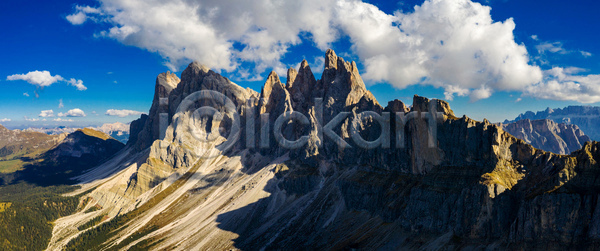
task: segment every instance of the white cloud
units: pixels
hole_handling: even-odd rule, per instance
[[[579,75],[584,69],[573,67],[565,68],[559,67],[555,67],[544,72],[544,81],[527,87],[524,92],[525,95],[538,98],[556,100],[569,100],[584,103],[591,103],[600,102],[600,75],[596,75],[592,74],[588,75]]]
[[[59,108],[64,108],[63,100],[61,99],[59,99],[59,103],[58,108],[61,109]]]
[[[65,113],[59,113],[58,116],[61,117],[84,117],[87,115],[81,109],[77,108],[73,109],[72,109]]]
[[[76,90],[82,91],[87,90],[87,87],[83,85],[83,81],[82,80],[78,80],[73,78],[70,79],[65,81],[71,85],[76,87],[78,89]]]
[[[66,18],[70,23],[74,25],[78,25],[82,24],[86,21],[87,17],[88,16],[84,13],[82,12],[78,12],[71,15],[68,15]]]
[[[579,52],[583,57],[588,57],[592,56],[592,53],[585,51],[581,50],[577,51],[572,50],[568,50],[564,48],[562,42],[542,42],[536,46],[537,51],[538,49],[538,53],[543,54],[547,52],[554,53],[563,54],[561,55],[573,53]]]
[[[110,109],[106,111],[105,115],[112,116],[124,117],[129,116],[135,115],[137,116],[143,114],[143,112],[135,111],[131,110],[127,110],[123,109],[123,110]]]
[[[53,110],[43,110],[43,112],[42,110],[38,116],[41,117],[54,117],[54,113]]]
[[[12,81],[18,80],[22,80],[39,87],[46,87],[51,85],[59,81],[62,81],[74,86],[81,91],[88,89],[83,85],[83,81],[72,78],[68,80],[59,75],[52,76],[49,71],[39,71],[35,70],[37,71],[32,71],[25,74],[16,74],[7,76],[7,80]],[[36,92],[36,98],[38,95]],[[23,94],[28,97],[28,95]]]
[[[591,57],[592,55],[592,53],[585,51],[579,51],[582,55],[583,56],[587,58],[587,57]]]
[[[477,101],[477,100],[489,98],[492,94],[492,90],[484,86],[480,88],[473,91],[472,91],[470,96],[471,102]]]
[[[521,99],[523,98],[517,98],[515,101],[515,103],[517,103],[523,100]]]
[[[16,74],[7,76],[7,80],[11,81],[18,80],[23,80],[29,83],[40,87],[44,87],[49,86],[64,79],[59,75],[52,76],[49,71],[39,71],[32,71],[25,74]]]
[[[488,98],[496,91],[520,91],[533,96],[532,90],[549,85],[553,79],[538,66],[530,64],[530,56],[524,44],[517,44],[513,33],[516,24],[513,19],[494,21],[490,15],[491,8],[468,0],[427,0],[411,12],[384,13],[374,5],[357,0],[322,0],[288,1],[269,0],[236,2],[213,0],[199,1],[187,0],[152,1],[130,0],[99,0],[99,7],[87,9],[78,5],[71,20],[75,25],[91,20],[106,28],[95,35],[108,38],[160,54],[165,60],[165,64],[175,71],[194,59],[216,70],[233,71],[235,77],[247,80],[263,79],[259,75],[272,69],[283,74],[288,66],[280,61],[291,48],[305,40],[322,50],[343,38],[349,38],[352,52],[364,64],[363,77],[369,83],[386,82],[401,89],[411,85],[430,85],[444,89],[445,98],[451,99],[455,96],[469,96],[472,101]],[[569,53],[560,42],[540,42],[536,47],[539,53]],[[559,98],[565,97],[539,94],[538,97]],[[573,95],[585,95],[572,88]],[[532,35],[531,39],[539,41],[538,35]]]
[[[33,122],[39,121],[41,119],[33,118],[29,118],[26,116],[24,116],[24,118],[26,121]]]
[[[24,91],[23,96],[27,97],[31,96],[26,92],[25,93]]]
[[[4,119],[0,119],[0,122],[9,122],[12,120],[8,118],[2,118]]]
[[[80,25],[84,23],[89,18],[88,14],[100,14],[100,12],[98,9],[87,6],[76,6],[76,12],[70,15],[66,16],[66,18],[71,24],[76,25]]]
[[[563,48],[563,44],[560,42],[543,42],[537,45],[536,44],[536,48],[540,54],[547,52],[563,54],[565,54],[569,53],[569,51]]]
[[[75,120],[70,119],[56,118],[54,119],[53,120],[53,121],[60,122],[72,122]]]
[[[279,67],[283,69],[288,68],[279,61],[291,46],[301,43],[300,34],[307,34],[320,49],[325,50],[338,36],[338,30],[333,26],[334,16],[335,0],[279,1],[266,0],[262,1],[242,1],[234,3],[216,0],[204,1],[142,1],[120,0],[110,1],[102,0],[97,14],[76,10],[73,16],[83,12],[87,18],[94,17],[96,22],[104,22],[112,27],[98,33],[97,36],[111,38],[128,45],[133,45],[159,54],[165,58],[166,63],[173,71],[195,59],[214,69],[232,71],[243,61],[256,63],[256,72],[261,73],[268,69]],[[234,49],[234,42],[243,45],[243,49]]]
[[[500,91],[519,90],[542,79],[542,73],[539,67],[529,65],[529,57],[525,46],[517,44],[514,40],[513,32],[515,25],[512,19],[501,22],[495,22],[491,19],[489,7],[466,0],[449,1],[441,0],[430,0],[416,7],[413,13],[396,13],[392,16],[379,11],[376,7],[358,2],[344,2],[340,6],[348,16],[342,20],[342,25],[349,33],[355,50],[366,66],[365,79],[380,82],[387,82],[401,89],[414,84],[427,84],[444,88],[446,98],[451,98],[455,94],[463,96],[476,90],[471,96],[472,101],[488,97],[492,90]]]

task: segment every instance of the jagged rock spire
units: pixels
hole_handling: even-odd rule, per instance
[[[260,96],[260,105],[259,105],[261,113],[278,111],[282,112],[284,111],[288,111],[292,109],[291,99],[289,93],[281,82],[279,77],[275,71],[272,71],[269,75],[262,89]]]

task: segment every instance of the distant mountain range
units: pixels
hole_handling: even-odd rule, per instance
[[[527,119],[531,120],[548,119],[558,123],[564,123],[568,125],[576,125],[588,136],[593,140],[600,141],[600,107],[586,106],[570,106],[560,109],[561,108],[554,109],[548,108],[545,110],[536,112],[528,111],[520,115],[514,120],[510,121],[506,120],[505,124],[521,120]]]
[[[0,125],[0,250],[44,250],[48,244],[52,233],[53,226],[52,222],[58,218],[76,212],[80,204],[78,197],[64,196],[60,194],[71,191],[78,187],[66,185],[76,183],[71,178],[78,175],[95,166],[113,155],[123,148],[124,144],[102,132],[88,128],[80,129],[68,134],[50,135],[38,132],[17,130],[9,130]]]
[[[120,122],[116,122],[114,123],[106,123],[101,126],[95,127],[86,127],[105,133],[119,141],[123,143],[127,143],[129,136],[129,123],[125,124]],[[71,133],[83,128],[77,127],[69,127],[62,126],[58,127],[45,128],[43,127],[38,128],[32,127],[22,130],[25,131],[30,131],[44,133],[50,135],[56,135],[64,133]]]
[[[557,123],[551,120],[545,119],[533,120],[525,119],[502,125],[504,130],[516,137],[523,140],[536,148],[560,154],[568,154],[574,151],[581,149],[584,143],[592,140],[576,125],[561,123]]]

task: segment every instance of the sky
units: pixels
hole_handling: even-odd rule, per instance
[[[577,105],[600,105],[600,34],[598,30],[600,18],[595,12],[600,6],[597,1],[568,1],[488,0],[481,1],[461,0],[394,1],[324,0],[288,1],[270,0],[246,1],[199,0],[144,0],[30,1],[5,0],[0,2],[0,51],[0,123],[10,128],[69,126],[91,126],[115,122],[130,122],[149,110],[152,100],[156,76],[166,70],[179,74],[192,61],[198,61],[242,86],[259,91],[269,72],[275,70],[284,80],[287,67],[296,67],[306,58],[318,79],[323,68],[323,55],[328,48],[334,49],[337,55],[356,62],[367,87],[384,106],[389,100],[398,99],[410,104],[414,95],[447,100],[457,115],[465,115],[478,120],[489,119],[492,123],[514,118],[520,113]]]

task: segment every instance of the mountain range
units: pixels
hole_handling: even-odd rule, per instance
[[[119,249],[171,250],[340,249],[600,249],[599,175],[600,145],[596,142],[587,142],[568,156],[538,149],[508,133],[499,125],[456,116],[446,101],[415,96],[410,108],[399,100],[390,101],[384,108],[365,87],[355,63],[346,61],[328,49],[321,79],[316,80],[306,60],[296,69],[289,69],[285,84],[274,71],[269,75],[260,93],[243,88],[199,63],[192,63],[178,76],[168,72],[157,77],[152,105],[148,114],[131,123],[129,140],[125,148],[103,163],[73,178],[79,187],[66,196],[78,196],[79,206],[76,212],[55,221],[48,249],[87,250]]]
[[[106,123],[100,126],[94,127],[84,127],[99,131],[109,135],[110,136],[125,144],[129,138],[129,124],[125,124],[120,122],[116,122],[114,123]],[[27,131],[39,132],[44,133],[50,135],[54,135],[66,133],[71,133],[83,128],[75,127],[71,127],[62,126],[58,127],[53,127],[49,128],[39,127],[32,127],[22,130]]]
[[[519,115],[512,121],[505,121],[504,124],[526,119],[532,120],[547,119],[551,120],[557,123],[563,123],[569,125],[576,125],[587,135],[593,140],[598,141],[600,140],[600,107],[586,106],[567,106],[569,107],[552,109],[548,107],[546,110],[536,112],[528,111]]]
[[[0,250],[43,250],[48,246],[52,233],[53,223],[56,219],[77,212],[80,196],[63,196],[64,193],[73,191],[77,187],[68,185],[74,183],[72,177],[80,175],[96,165],[106,160],[123,148],[124,144],[101,132],[86,128],[68,134],[52,135],[36,132],[16,130],[9,130],[0,125],[0,144],[2,151],[0,162],[0,204]]]
[[[548,119],[544,119],[534,120],[524,119],[518,121],[506,124],[502,124],[504,130],[516,137],[523,140],[534,147],[543,150],[559,154],[568,154],[574,151],[581,149],[585,143],[592,140],[580,130],[578,126],[573,124],[557,123]]]

